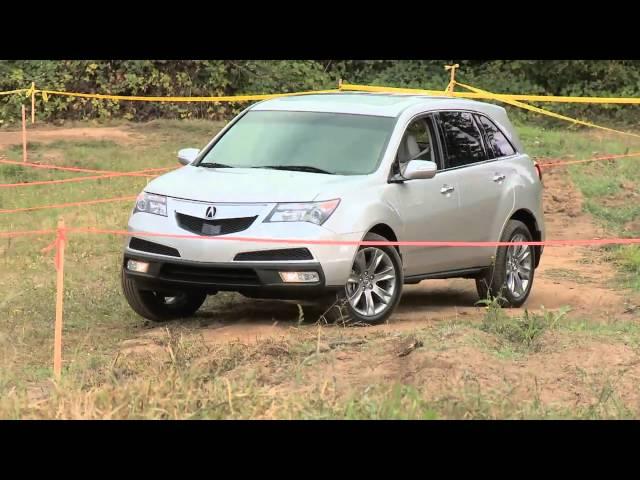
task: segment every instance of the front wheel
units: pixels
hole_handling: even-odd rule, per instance
[[[350,275],[343,291],[338,294],[338,302],[324,315],[338,321],[371,325],[382,323],[391,315],[399,302],[402,293],[403,279],[402,265],[400,257],[397,251],[393,246],[361,246],[355,256]],[[378,234],[369,233],[364,237],[364,241],[383,242],[389,241]]]
[[[512,245],[508,246],[498,247],[494,264],[480,277],[476,279],[476,285],[479,296],[483,299],[493,297],[498,298],[503,306],[519,307],[525,302],[529,295],[532,287],[535,269],[535,248],[530,245]],[[510,220],[507,224],[500,241],[505,242],[532,242],[532,236],[526,225],[516,220]]]
[[[132,309],[139,315],[154,322],[162,322],[191,316],[201,307],[207,297],[206,293],[200,292],[176,292],[169,295],[155,291],[143,290],[139,288],[136,281],[125,274],[123,269],[121,275],[121,279],[124,295]]]

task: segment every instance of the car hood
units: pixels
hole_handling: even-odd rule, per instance
[[[153,180],[145,187],[146,192],[177,198],[210,202],[259,203],[284,202],[300,202],[316,200],[329,200],[325,196],[337,195],[345,190],[351,191],[366,182],[367,176],[348,176],[277,170],[261,169],[227,168],[214,169],[190,166],[185,166]]]

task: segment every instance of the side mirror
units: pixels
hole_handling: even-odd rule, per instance
[[[404,178],[409,180],[418,179],[428,179],[432,178],[436,175],[437,171],[437,165],[434,161],[415,160],[411,160],[407,165],[404,172]]]
[[[178,162],[183,165],[188,165],[194,161],[197,157],[201,150],[194,148],[185,148],[178,151]]]

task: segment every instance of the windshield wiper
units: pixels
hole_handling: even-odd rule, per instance
[[[306,172],[315,173],[328,174],[332,174],[334,173],[315,167],[311,166],[297,165],[268,165],[264,166],[255,166],[250,168],[260,168],[282,170],[286,170]]]
[[[236,168],[230,165],[219,163],[202,163],[198,165],[198,166],[206,168]]]

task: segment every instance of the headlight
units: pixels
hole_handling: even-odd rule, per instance
[[[321,225],[326,221],[337,207],[340,201],[339,199],[329,200],[330,201],[316,202],[294,203],[281,203],[277,205],[265,220],[265,222],[308,222]]]
[[[133,213],[143,212],[163,216],[167,216],[166,196],[151,194],[143,192],[137,198]]]

